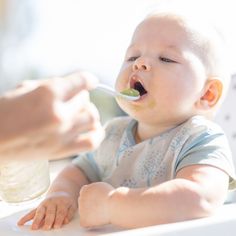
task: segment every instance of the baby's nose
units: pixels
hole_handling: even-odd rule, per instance
[[[151,67],[150,63],[148,63],[148,60],[143,58],[140,58],[136,59],[136,60],[133,65],[133,70],[139,70],[148,71],[152,68]]]

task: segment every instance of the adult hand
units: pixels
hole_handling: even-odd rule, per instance
[[[89,99],[89,95],[87,90],[95,88],[97,82],[93,75],[86,72],[81,72],[64,77],[35,81],[25,81],[16,89],[7,93],[0,98],[0,160],[25,159],[54,159],[61,158],[96,148],[103,139],[104,132],[100,124],[98,111]]]
[[[77,209],[77,201],[71,196],[68,193],[64,192],[56,192],[47,196],[42,202],[36,209],[34,209],[21,218],[18,222],[19,226],[23,225],[27,222],[33,220],[31,227],[31,229],[36,230],[41,228],[44,230],[49,230],[53,228],[60,228],[65,224],[69,223],[73,217]]]
[[[112,192],[114,189],[112,186],[106,183],[102,182],[96,182],[98,183],[93,183],[88,185],[84,185],[81,189],[80,191],[79,202],[79,213],[80,225],[83,227],[92,227],[105,225],[110,223],[109,206],[109,197]]]

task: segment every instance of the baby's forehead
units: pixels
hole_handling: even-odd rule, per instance
[[[163,40],[171,40],[175,41],[175,39],[179,39],[182,43],[190,43],[191,45],[191,41],[195,42],[197,37],[198,31],[193,29],[185,19],[180,17],[181,16],[170,14],[153,14],[148,16],[137,26],[132,38],[137,38],[141,37],[142,38],[146,41],[151,38],[156,39],[161,39],[163,35]]]
[[[194,48],[195,52],[200,53],[205,53],[209,50],[213,50],[215,48],[224,46],[224,40],[221,35],[211,23],[206,20],[197,18],[196,17],[192,17],[188,15],[165,12],[163,13],[153,13],[149,15],[140,23],[136,29],[135,33],[141,31],[155,30],[155,24],[158,29],[166,30],[168,28],[173,30],[176,35],[182,35],[185,40]],[[169,30],[170,35],[175,36],[170,32]]]
[[[206,33],[208,30],[208,34],[212,29],[210,25],[209,25],[204,21],[187,16],[173,13],[158,13],[154,14],[151,14],[146,17],[139,25],[138,27],[140,27],[144,26],[149,23],[152,22],[153,26],[157,25],[176,29],[177,32],[178,30],[183,32],[188,36],[198,35],[199,36],[207,35]]]
[[[198,35],[198,31],[191,28],[185,20],[185,19],[177,15],[169,14],[153,14],[148,16],[139,24],[134,32],[132,39],[132,43],[134,43],[138,40],[142,40],[141,42],[159,42],[169,45],[173,45],[181,48],[185,47],[185,48],[189,46],[190,48],[194,47],[198,48],[199,45],[197,43],[200,38]]]

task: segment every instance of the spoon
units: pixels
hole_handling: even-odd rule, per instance
[[[107,93],[115,97],[119,97],[130,101],[134,101],[139,99],[140,97],[139,91],[131,88],[132,89],[126,89],[120,92],[115,91],[113,88],[107,85],[103,84],[99,83],[101,84],[98,84],[97,89],[98,89]]]

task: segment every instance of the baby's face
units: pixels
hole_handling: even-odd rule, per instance
[[[174,18],[169,18],[157,16],[153,16],[144,20],[135,30],[131,43],[127,50],[125,58],[116,82],[116,88],[119,92],[130,87],[140,91],[141,97],[138,101],[129,102],[118,98],[118,102],[122,109],[138,120],[149,123],[168,122],[180,122],[197,113],[196,106],[197,100],[201,97],[206,79],[206,71],[202,61],[198,54],[194,52],[197,51],[192,36],[183,24],[178,20]]]

